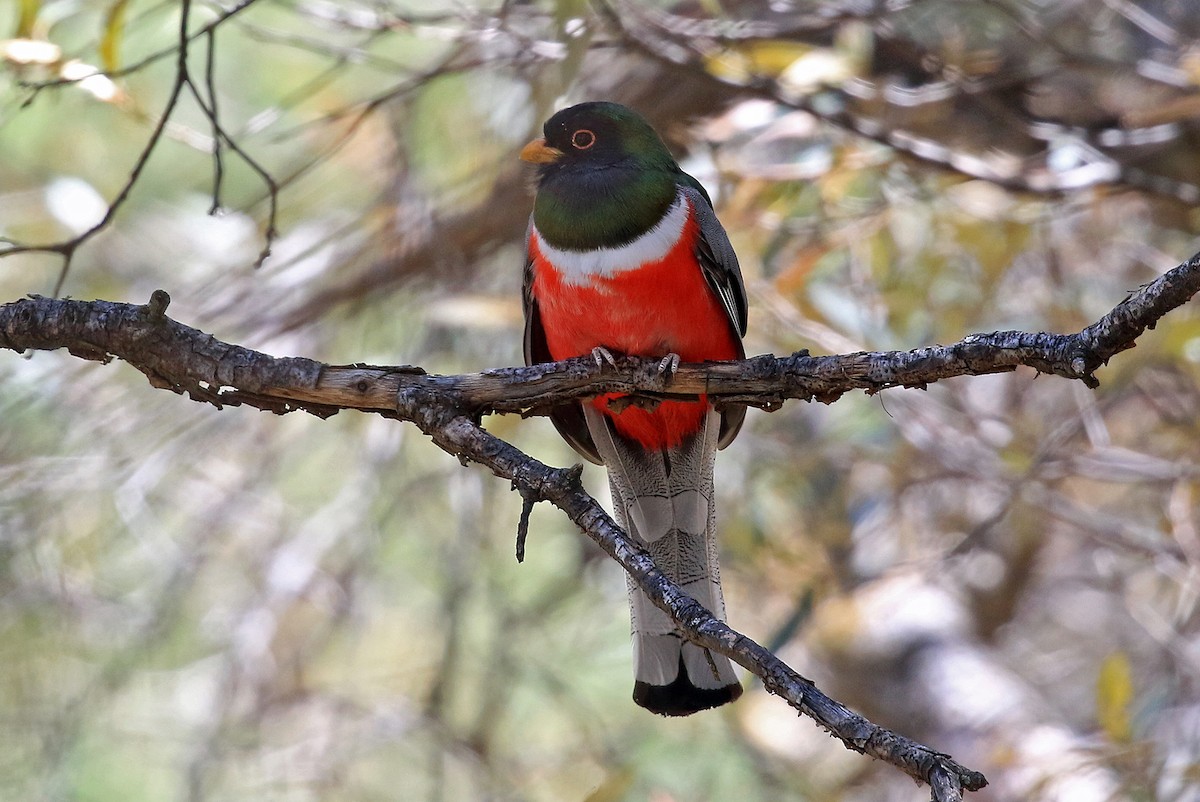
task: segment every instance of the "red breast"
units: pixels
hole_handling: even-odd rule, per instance
[[[694,252],[699,230],[690,212],[679,239],[664,257],[632,269],[571,281],[542,253],[535,230],[529,244],[534,273],[532,292],[537,301],[550,354],[556,360],[587,354],[598,345],[613,352],[654,358],[676,352],[683,362],[735,359],[741,357],[741,349],[723,307],[707,283]],[[615,414],[606,406],[616,393],[596,398],[593,403],[612,417],[619,432],[651,450],[677,446],[683,437],[698,430],[707,408],[707,398],[696,402],[663,401],[653,411],[634,406]]]

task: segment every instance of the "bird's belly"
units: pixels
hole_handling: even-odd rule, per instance
[[[674,352],[685,362],[740,358],[741,348],[725,310],[706,281],[694,254],[696,232],[692,223],[666,257],[645,265],[569,281],[531,244],[534,267],[532,291],[537,303],[549,353],[556,360],[587,354],[599,345],[614,353],[658,358]],[[673,448],[700,427],[709,406],[705,397],[696,402],[664,401],[652,410],[631,406],[615,413],[608,405],[614,394],[597,398],[594,405],[612,417],[619,432],[651,449]]]
[[[703,276],[689,243],[658,262],[580,283],[565,282],[550,263],[535,261],[533,292],[538,304],[549,351],[556,360],[589,353],[597,345],[614,352],[653,358],[675,352],[685,362],[739,358],[740,352],[729,318]]]

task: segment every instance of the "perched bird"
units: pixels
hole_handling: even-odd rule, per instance
[[[523,148],[521,158],[538,166],[537,192],[528,232],[523,294],[525,321],[524,353],[528,365],[590,354],[600,363],[620,354],[662,358],[659,370],[670,371],[683,362],[742,358],[747,316],[745,291],[736,257],[703,186],[680,168],[654,129],[634,111],[612,102],[588,102],[557,112],[544,124],[544,135]],[[718,413],[703,395],[698,401],[663,401],[653,408],[614,401],[619,396],[610,394],[552,411],[551,418],[561,435],[585,458],[607,467],[617,521],[649,551],[657,565],[689,594],[721,619],[725,616],[716,550],[713,469],[716,450],[730,443],[742,425],[745,407],[726,407]],[[729,659],[687,641],[667,616],[630,582],[636,703],[662,715],[686,715],[735,700],[742,692]]]

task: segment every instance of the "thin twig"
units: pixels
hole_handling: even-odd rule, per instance
[[[184,50],[191,41],[207,35],[218,28],[228,20],[253,5],[259,0],[243,0],[223,12],[213,20],[189,35],[179,43],[155,52],[134,63],[113,71],[102,71],[79,77],[67,78],[58,78],[34,82],[21,81],[18,85],[34,91],[34,98],[41,90],[74,84],[94,75],[100,75],[113,79],[124,77],[134,74],[148,66],[172,55],[176,55],[179,62],[179,50]],[[185,0],[183,11],[190,4],[190,0]],[[25,102],[31,102],[33,97]]]
[[[0,258],[20,253],[40,252],[57,253],[63,257],[63,264],[51,294],[57,296],[61,293],[74,255],[78,248],[108,226],[129,196],[162,137],[187,81],[187,53],[189,40],[188,21],[190,10],[190,0],[182,0],[180,11],[179,42],[174,51],[178,55],[176,75],[167,102],[151,135],[135,163],[123,187],[108,206],[102,219],[84,232],[67,241],[44,245],[30,245],[13,243],[8,247],[0,248]]]
[[[212,213],[216,212],[218,208],[221,176],[221,147],[222,143],[239,156],[267,187],[268,212],[264,243],[256,260],[255,267],[261,266],[270,255],[274,242],[278,235],[277,225],[279,185],[272,175],[242,148],[238,143],[223,127],[218,119],[214,96],[214,104],[210,105],[189,75],[185,75],[185,81],[195,101],[209,120],[214,134],[214,157],[217,167],[217,172],[215,177]]]
[[[207,105],[200,103],[211,123],[213,146],[213,181],[212,204],[208,213],[217,214],[223,205],[221,201],[224,175],[224,170],[222,132],[218,123],[219,116],[215,77],[215,34],[211,29],[206,35],[205,83],[207,92]],[[193,85],[193,93],[198,95]],[[271,194],[274,202],[275,195]]]
[[[244,2],[195,34],[189,33],[190,0],[181,3],[178,44],[162,54],[173,52],[177,55],[176,70],[170,96],[157,124],[121,190],[107,208],[104,217],[89,229],[67,241],[42,245],[33,245],[9,242],[9,247],[0,248],[0,258],[20,253],[39,252],[59,253],[64,260],[51,295],[57,296],[61,293],[74,255],[79,247],[108,226],[127,199],[163,135],[183,90],[187,88],[209,121],[213,132],[213,202],[209,213],[216,213],[220,209],[224,174],[223,148],[227,147],[238,155],[259,177],[267,187],[268,212],[264,243],[255,265],[261,265],[270,254],[272,246],[278,235],[277,226],[279,185],[270,173],[251,157],[221,125],[218,114],[215,74],[215,30],[220,23],[251,4],[253,0]],[[192,76],[188,64],[189,42],[198,35],[206,36],[205,92],[201,91]],[[150,62],[145,60],[126,70],[131,71]],[[48,83],[38,88],[55,85]]]

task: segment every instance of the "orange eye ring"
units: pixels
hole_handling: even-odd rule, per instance
[[[596,136],[593,131],[586,129],[579,129],[572,134],[571,141],[572,146],[578,150],[586,150],[592,147],[596,141]]]

